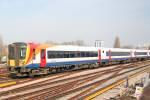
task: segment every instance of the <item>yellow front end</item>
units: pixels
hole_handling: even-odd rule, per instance
[[[8,65],[14,67],[15,67],[15,60],[8,60]]]
[[[8,47],[9,51],[8,49],[9,53],[8,56],[8,60],[7,64],[9,69],[10,72],[11,70],[11,73],[19,73],[21,69],[21,67],[24,67],[25,66],[25,62],[27,49],[27,45],[24,43],[12,43],[14,44],[10,44]]]

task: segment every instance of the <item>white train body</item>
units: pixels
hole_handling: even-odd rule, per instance
[[[82,65],[104,65],[118,63],[123,63],[135,61],[144,60],[150,59],[150,50],[143,50],[131,49],[111,48],[91,47],[76,46],[66,45],[49,45],[43,44],[23,43],[14,43],[9,45],[8,67],[10,68],[10,71],[23,74],[26,73],[32,73],[33,70],[39,70],[44,69],[48,70],[56,68],[68,68],[68,66],[74,66],[74,67]]]
[[[66,65],[75,65],[82,64],[99,63],[105,63],[115,61],[125,61],[133,59],[144,59],[150,57],[149,50],[144,50],[128,49],[112,48],[107,48],[91,47],[74,46],[66,45],[62,45],[58,46],[55,46],[47,48],[46,49],[46,67],[60,67]],[[95,53],[95,56],[93,57],[83,57],[82,55],[79,57],[69,57],[63,58],[65,57],[59,58],[60,57],[49,58],[48,56],[48,52],[93,52],[97,53],[97,56]],[[40,64],[40,54],[38,54],[36,58],[38,59],[33,60],[34,63],[39,64]],[[136,53],[140,53],[136,55],[135,55]],[[144,54],[139,54],[142,53]]]

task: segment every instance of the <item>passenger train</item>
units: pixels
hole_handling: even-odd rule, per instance
[[[134,61],[145,60],[146,60],[150,59],[150,50],[127,49],[115,48],[92,47],[77,46],[67,45],[57,45],[41,44],[29,43],[17,42],[15,43],[9,44],[8,49],[8,60],[7,62],[8,68],[12,75],[19,76],[31,76],[45,74],[62,70],[76,69],[79,69],[97,67],[113,64],[126,63]]]

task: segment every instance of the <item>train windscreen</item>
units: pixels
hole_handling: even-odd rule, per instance
[[[9,45],[8,48],[8,58],[11,59],[15,59],[15,49],[14,45]]]
[[[26,47],[24,46],[19,48],[21,49],[19,50],[20,52],[20,59],[25,59],[26,55]]]
[[[26,55],[26,51],[27,47],[26,44],[16,43],[15,44],[11,44],[8,46],[8,50],[9,54],[8,55],[9,59],[25,59]]]

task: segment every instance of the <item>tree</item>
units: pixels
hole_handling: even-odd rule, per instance
[[[5,45],[4,44],[2,51],[3,56],[7,56],[8,54],[8,48],[7,47],[9,46]]]
[[[53,41],[47,41],[44,43],[52,45],[57,45],[59,44]]]
[[[3,41],[1,33],[0,36],[0,59],[3,55]]]
[[[74,45],[74,42],[72,41],[70,42],[63,42],[60,44],[65,45]]]
[[[77,41],[64,42],[60,44],[65,45],[71,45],[84,46],[85,45],[84,41],[80,40],[75,40]]]
[[[120,40],[118,36],[115,38],[114,48],[120,48]]]
[[[121,48],[130,49],[134,49],[134,46],[132,45],[124,45],[126,46],[122,46]],[[136,49],[139,49],[137,46]]]
[[[86,45],[85,44],[83,40],[78,40],[73,42],[75,42],[75,45],[82,46]]]

